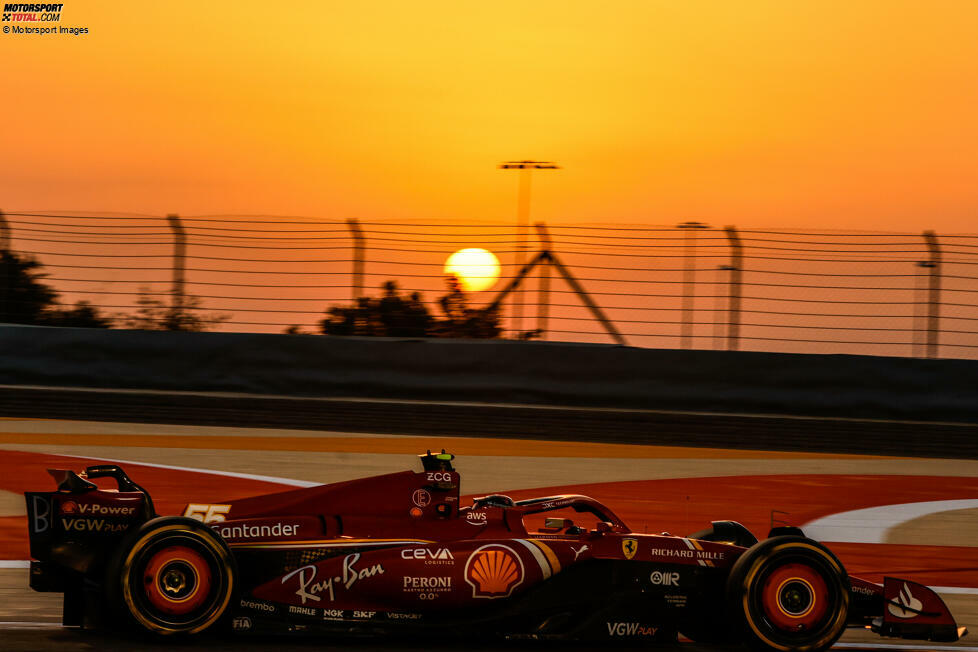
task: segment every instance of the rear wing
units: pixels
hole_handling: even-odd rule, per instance
[[[131,480],[122,468],[116,465],[100,465],[89,467],[79,474],[71,470],[49,469],[48,473],[56,480],[56,491],[38,492],[25,492],[31,558],[44,562],[50,562],[57,566],[83,573],[87,572],[105,554],[107,540],[120,537],[132,527],[155,516],[154,505],[148,492]],[[110,477],[116,480],[117,489],[100,489],[91,479]]]

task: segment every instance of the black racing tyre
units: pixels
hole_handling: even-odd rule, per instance
[[[198,521],[182,517],[161,517],[149,521],[128,534],[107,568],[105,585],[107,602],[129,622],[146,631],[161,635],[189,635],[201,633],[218,623],[228,610],[236,590],[236,565],[228,546],[212,529]]]
[[[752,547],[739,558],[732,569],[727,582],[727,613],[731,627],[754,649],[799,652],[819,652],[832,646],[844,631],[847,623],[850,589],[848,577],[843,566],[827,548],[808,538],[796,536],[780,536],[765,540]]]

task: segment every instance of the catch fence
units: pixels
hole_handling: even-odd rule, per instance
[[[616,342],[645,347],[978,358],[978,234],[883,233],[715,227],[689,222],[666,226],[561,224],[539,225],[525,233],[513,225],[439,222],[390,222],[237,215],[168,216],[11,212],[0,218],[0,247],[38,260],[64,306],[87,300],[121,328],[139,311],[152,322],[169,310],[193,311],[203,326],[222,331],[319,333],[329,307],[354,305],[359,297],[381,297],[383,283],[395,280],[403,297],[418,292],[418,302],[437,318],[441,312],[439,298],[448,293],[443,265],[449,254],[474,246],[494,252],[501,264],[501,276],[492,288],[466,296],[470,308],[500,305],[502,337],[585,342]]]

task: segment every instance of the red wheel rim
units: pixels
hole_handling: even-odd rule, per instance
[[[761,590],[761,605],[769,622],[777,628],[787,631],[797,631],[810,630],[818,626],[824,619],[829,607],[828,588],[825,580],[816,569],[804,564],[790,563],[776,568],[764,578]]]
[[[173,615],[183,615],[193,612],[205,602],[210,592],[212,580],[212,571],[204,557],[192,549],[184,546],[175,546],[160,550],[151,557],[143,573],[143,586],[147,600],[159,611]]]

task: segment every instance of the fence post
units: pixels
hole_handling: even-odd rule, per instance
[[[10,251],[11,243],[11,230],[8,222],[3,212],[0,210],[0,250],[5,251]]]
[[[549,314],[550,264],[550,259],[541,261],[539,272],[538,312],[537,325],[538,338],[543,339],[547,331]],[[536,222],[535,226],[541,241],[541,250],[552,254],[552,240],[544,222]]]
[[[11,265],[6,264],[8,260],[12,263],[11,253],[10,249],[11,245],[10,227],[8,222],[2,211],[0,211],[0,256],[2,256],[2,284],[3,295],[2,306],[0,306],[0,322],[7,322],[10,316],[11,284],[10,273]]]
[[[167,220],[174,237],[171,309],[170,319],[174,321],[171,326],[180,322],[183,318],[185,299],[185,269],[186,247],[186,235],[178,214],[168,214]]]
[[[684,270],[683,275],[681,332],[680,337],[680,348],[685,349],[691,348],[693,325],[695,270],[695,230],[710,228],[705,224],[693,221],[687,221],[676,226],[680,229],[686,229],[685,238]]]
[[[358,220],[351,218],[347,221],[353,240],[352,295],[353,305],[357,305],[359,299],[363,296],[364,286],[364,270],[365,248],[365,240]]]
[[[927,311],[926,358],[938,358],[940,324],[941,265],[942,261],[941,249],[936,234],[933,230],[926,230],[922,235],[929,251],[929,260],[918,263],[919,266],[929,269],[929,277]]]
[[[741,311],[743,246],[735,226],[726,226],[725,230],[731,250],[730,261],[726,268],[730,273],[728,292],[727,350],[739,350],[739,335]]]

